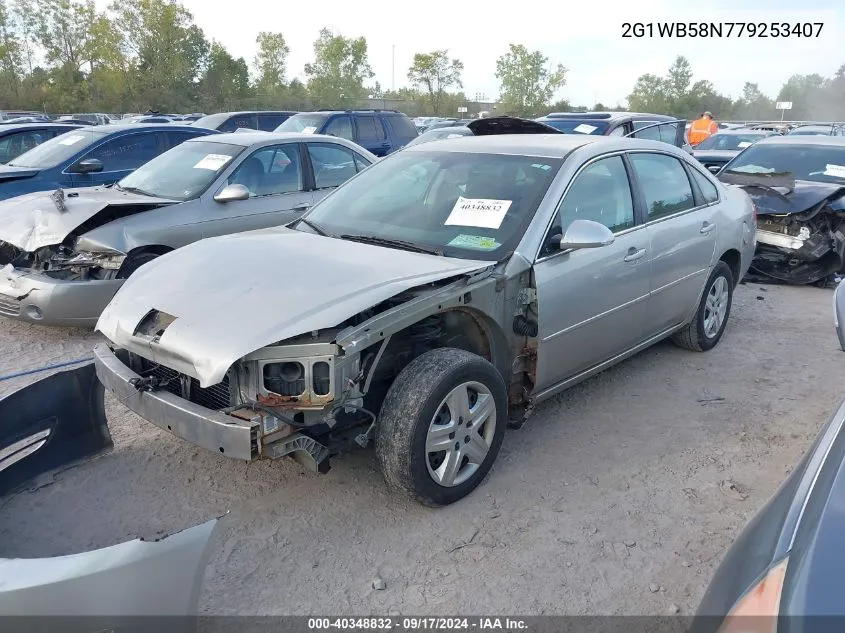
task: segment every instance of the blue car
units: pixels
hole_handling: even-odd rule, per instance
[[[0,163],[7,163],[44,142],[66,132],[81,127],[76,124],[41,122],[33,122],[29,123],[12,123],[0,125]]]
[[[219,132],[207,129],[169,124],[123,124],[81,127],[51,139],[21,155],[5,165],[0,165],[0,200],[34,192],[52,189],[104,185],[116,182],[153,158],[188,139]]]

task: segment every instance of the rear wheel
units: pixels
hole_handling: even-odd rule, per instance
[[[717,345],[722,336],[730,314],[734,285],[733,275],[730,268],[725,262],[719,261],[710,274],[694,318],[687,326],[673,336],[673,341],[681,347],[695,351],[708,351]]]
[[[452,503],[469,494],[484,478],[491,468],[501,446],[507,421],[506,389],[502,377],[492,364],[477,355],[459,349],[446,348],[429,351],[412,361],[397,377],[387,394],[378,421],[376,436],[376,451],[385,479],[392,488],[431,506],[440,506]]]

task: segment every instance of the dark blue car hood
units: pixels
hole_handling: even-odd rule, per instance
[[[0,165],[0,182],[33,177],[38,174],[41,170],[36,168],[15,167],[7,165]]]
[[[845,186],[836,184],[793,179],[787,176],[779,176],[727,173],[723,171],[717,176],[723,183],[741,186],[756,204],[759,215],[788,215],[810,211],[825,203],[834,210],[845,210]]]

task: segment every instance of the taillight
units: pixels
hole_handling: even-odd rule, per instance
[[[776,631],[781,596],[788,562],[788,558],[783,560],[768,571],[765,576],[744,594],[733,607],[720,627],[718,633],[772,633]]]

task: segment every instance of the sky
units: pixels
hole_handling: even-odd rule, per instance
[[[414,53],[444,49],[464,63],[463,90],[470,98],[480,92],[492,101],[500,92],[495,73],[496,60],[513,42],[544,53],[552,64],[561,63],[568,69],[565,86],[554,96],[581,105],[624,103],[638,76],[645,73],[664,74],[678,54],[689,58],[695,79],[709,79],[721,93],[737,98],[746,81],[757,82],[763,92],[773,97],[789,75],[815,73],[830,77],[845,61],[845,46],[837,45],[837,33],[845,27],[845,3],[840,0],[716,0],[683,4],[676,0],[604,0],[594,3],[537,3],[527,8],[500,0],[486,3],[427,0],[404,4],[382,0],[322,0],[314,5],[262,0],[237,0],[235,12],[231,0],[181,0],[209,39],[219,40],[236,57],[242,56],[251,64],[256,50],[255,37],[260,30],[282,31],[290,48],[288,76],[305,80],[302,66],[313,58],[313,43],[323,26],[347,37],[366,36],[371,66],[382,88],[407,86],[407,75]],[[650,23],[699,22],[807,23],[822,22],[820,37],[767,39],[737,36],[717,38],[623,38],[623,23]]]

